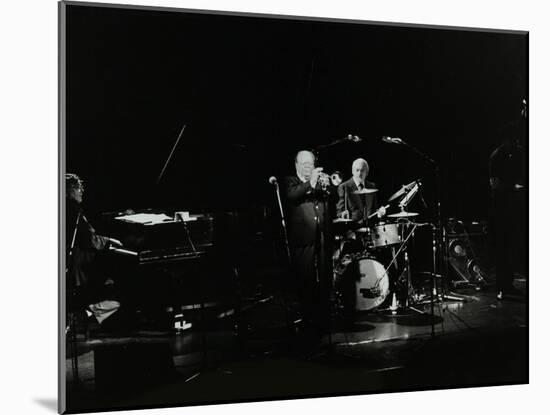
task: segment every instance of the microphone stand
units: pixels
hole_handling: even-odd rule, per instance
[[[358,143],[362,141],[359,137],[355,135],[349,134],[349,135],[343,138],[339,139],[327,144],[318,145],[315,149],[316,150],[322,150],[347,142]]]
[[[319,310],[322,327],[317,327],[328,334],[328,343],[325,351],[315,353],[309,356],[307,360],[317,357],[333,355],[333,333],[331,297],[332,286],[331,279],[327,278],[328,274],[327,267],[330,267],[330,259],[328,262],[326,256],[328,239],[325,231],[330,223],[329,205],[328,200],[330,196],[330,182],[326,188],[318,183],[314,191],[321,193],[322,200],[320,201],[323,205],[323,222],[320,221],[319,212],[316,210],[316,218],[318,236],[315,244],[314,263],[315,273],[318,291],[320,309]],[[325,322],[324,318],[328,319]]]
[[[280,191],[278,182],[274,180],[275,189],[281,220],[281,224],[283,231],[284,241],[287,258],[289,266],[291,266],[291,256],[289,246],[288,235],[285,218],[284,212],[280,195]]]
[[[332,325],[332,311],[331,302],[332,282],[332,278],[327,278],[328,272],[326,272],[327,267],[330,267],[331,261],[327,261],[327,239],[325,234],[325,230],[328,229],[328,225],[330,220],[330,216],[328,199],[330,198],[330,181],[327,186],[323,188],[323,223],[321,227],[320,234],[322,246],[320,246],[321,250],[320,254],[324,256],[323,261],[323,268],[319,280],[319,293],[321,296],[321,313],[327,318],[328,340],[328,348],[329,354],[333,352]],[[327,303],[322,304],[325,299]],[[328,284],[325,288],[324,284]],[[333,245],[330,243],[329,247]],[[328,285],[330,280],[330,286]]]
[[[279,210],[285,248],[287,260],[287,264],[289,273],[293,273],[293,266],[289,243],[288,234],[285,216],[281,198],[279,184],[275,177],[273,177],[268,181],[275,186],[275,193]],[[286,327],[289,332],[294,333],[294,325],[301,321],[301,318],[295,320],[291,320],[291,309],[288,303],[288,297],[287,299],[283,288],[281,294],[282,305],[285,317]],[[271,296],[269,300],[274,299]]]

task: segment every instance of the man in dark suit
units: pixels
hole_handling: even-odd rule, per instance
[[[372,182],[366,180],[369,170],[369,166],[366,160],[359,158],[354,161],[352,165],[352,177],[348,180],[342,183],[338,188],[337,216],[353,220],[362,226],[368,225],[368,217],[376,211],[377,207],[377,200],[376,193],[356,194],[355,192],[365,189],[375,189],[376,185]],[[377,212],[379,218],[385,215],[385,210],[383,206]]]
[[[285,179],[284,186],[284,192],[288,216],[289,240],[294,271],[296,276],[298,288],[304,319],[318,329],[326,329],[328,322],[328,304],[331,282],[331,243],[329,206],[332,193],[329,178],[320,167],[315,167],[315,155],[309,151],[301,151],[296,155],[295,162],[296,174]]]

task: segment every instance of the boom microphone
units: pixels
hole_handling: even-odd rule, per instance
[[[345,139],[346,141],[350,141],[354,143],[358,143],[363,141],[360,137],[356,135],[348,134],[346,138]]]
[[[278,182],[276,177],[275,176],[271,176],[268,180],[270,184],[274,185],[278,185]]]
[[[383,142],[391,144],[399,144],[403,143],[402,139],[397,137],[383,136],[382,139]]]

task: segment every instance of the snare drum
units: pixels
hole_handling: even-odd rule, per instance
[[[376,226],[370,228],[370,238],[373,245],[376,248],[389,246],[401,243],[402,239],[400,233],[400,229],[399,224],[393,223],[389,223]]]

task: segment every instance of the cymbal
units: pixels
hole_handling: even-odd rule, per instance
[[[401,189],[394,193],[388,200],[390,202],[407,194],[414,186],[414,185],[418,182],[414,181],[406,185],[403,185]]]
[[[341,218],[337,218],[333,220],[333,223],[349,223],[354,221],[351,219]]]
[[[411,212],[407,212],[403,211],[398,213],[386,215],[389,217],[395,218],[399,218],[414,217],[419,215],[419,213]]]
[[[364,189],[351,192],[354,194],[369,194],[373,193],[378,192],[378,189],[370,188],[364,188]]]

